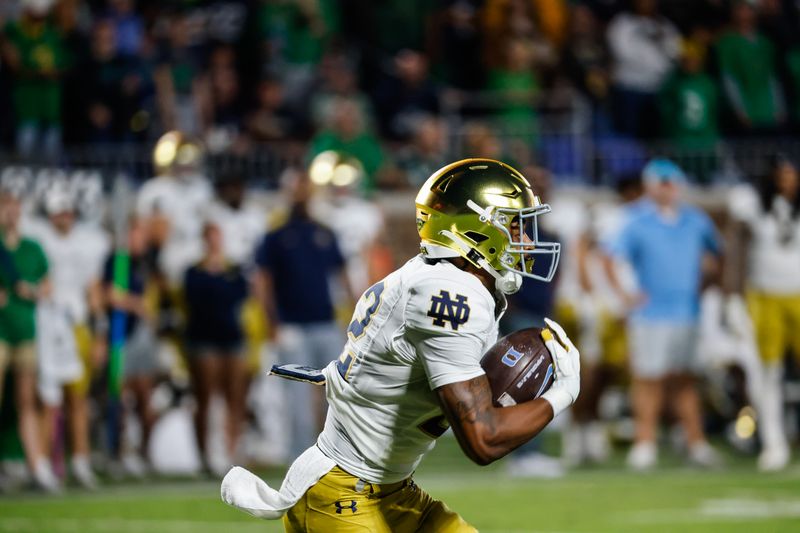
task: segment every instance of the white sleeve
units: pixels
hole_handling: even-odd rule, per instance
[[[135,212],[137,216],[151,216],[154,210],[155,197],[154,186],[151,180],[144,183],[139,192],[136,199]]]
[[[731,188],[728,197],[728,209],[731,216],[736,220],[752,225],[757,224],[761,212],[761,208],[757,192],[750,185],[738,185]]]
[[[474,288],[445,279],[429,279],[412,288],[405,312],[407,340],[413,345],[425,369],[431,389],[457,382],[469,380],[484,374],[480,362],[486,341],[492,331],[493,319],[492,305],[487,294],[483,294]]]

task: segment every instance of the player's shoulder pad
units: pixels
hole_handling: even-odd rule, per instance
[[[441,262],[418,270],[407,281],[409,295],[405,310],[405,320],[407,327],[416,330],[445,335],[466,333],[481,334],[488,333],[494,321],[494,300],[478,278],[446,262]]]

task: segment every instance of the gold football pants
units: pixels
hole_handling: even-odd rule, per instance
[[[768,364],[778,364],[783,358],[787,350],[792,350],[795,357],[800,358],[800,295],[775,295],[751,290],[747,295],[747,302],[754,326],[759,353],[763,361]]]
[[[381,485],[367,483],[339,468],[335,467],[308,490],[301,500],[291,509],[283,519],[285,530],[289,533],[472,533],[477,531],[443,503],[434,499],[409,479],[401,482]]]

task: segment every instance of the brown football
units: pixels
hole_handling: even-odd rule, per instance
[[[552,358],[541,337],[542,328],[527,328],[512,333],[500,339],[481,359],[481,365],[485,372],[490,384],[495,405],[505,407],[532,400],[539,397],[552,385],[554,378],[554,367]]]

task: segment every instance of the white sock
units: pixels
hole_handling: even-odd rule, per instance
[[[73,468],[90,468],[90,463],[88,455],[84,454],[77,454],[72,456],[71,461]]]
[[[788,446],[783,424],[784,411],[783,406],[783,372],[780,364],[772,364],[765,367],[763,372],[759,419],[759,434],[764,448],[784,448]]]

